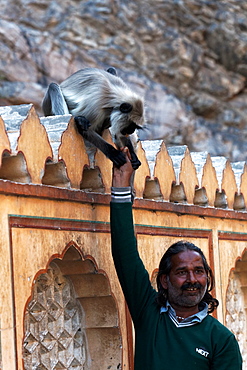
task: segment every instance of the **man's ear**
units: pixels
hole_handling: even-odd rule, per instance
[[[167,289],[167,276],[168,275],[164,274],[160,276],[160,283],[164,289]]]

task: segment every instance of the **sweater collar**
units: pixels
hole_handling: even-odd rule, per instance
[[[195,314],[184,319],[182,322],[178,323],[175,310],[173,308],[169,302],[167,300],[166,305],[167,306],[162,306],[160,310],[160,313],[168,313],[169,317],[171,318],[173,322],[177,323],[182,326],[192,325],[201,322],[208,314],[208,304],[204,302],[200,302],[199,307],[199,312]]]

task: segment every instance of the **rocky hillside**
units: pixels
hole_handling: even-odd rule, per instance
[[[120,76],[124,78],[135,90],[145,96],[148,126],[147,130],[140,132],[140,138],[164,138],[167,145],[187,144],[192,151],[208,151],[212,155],[223,155],[234,161],[247,159],[247,91],[246,87],[247,69],[247,4],[245,0],[165,0],[140,0],[136,1],[112,0],[81,1],[77,0],[1,0],[0,39],[0,105],[9,105],[32,102],[42,116],[40,106],[47,84],[53,81],[60,82],[77,70],[86,66],[105,68],[109,66],[116,67]]]

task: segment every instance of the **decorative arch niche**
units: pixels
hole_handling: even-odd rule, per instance
[[[229,281],[226,296],[226,326],[234,333],[239,344],[243,359],[243,369],[245,369],[247,365],[247,298],[247,251],[245,250],[241,258],[236,261],[235,268],[231,270],[229,277]]]
[[[33,285],[31,297],[27,304],[24,319],[23,361],[25,370],[35,369],[40,370],[60,369],[77,370],[120,369],[122,358],[122,343],[119,325],[118,312],[115,300],[111,292],[109,281],[103,271],[99,271],[92,257],[88,256],[84,259],[76,245],[72,244],[67,247],[62,258],[53,258],[46,271],[39,272]]]

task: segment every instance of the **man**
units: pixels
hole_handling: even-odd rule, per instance
[[[237,341],[231,332],[208,313],[213,311],[218,305],[218,301],[212,297],[209,292],[213,285],[213,275],[201,250],[189,242],[179,242],[170,247],[162,258],[157,278],[158,288],[158,294],[151,286],[148,274],[140,258],[137,250],[133,224],[130,182],[133,174],[128,149],[123,148],[127,162],[118,169],[113,169],[111,216],[112,253],[116,269],[130,312],[135,328],[135,370],[240,370],[242,366],[242,361]]]

